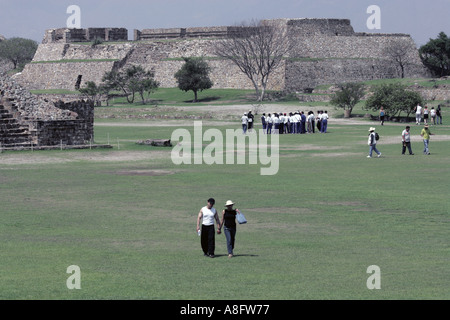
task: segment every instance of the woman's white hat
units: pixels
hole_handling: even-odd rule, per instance
[[[234,205],[234,203],[230,200],[228,200],[225,205],[226,206]]]
[[[372,126],[369,130],[369,132],[374,131],[375,131],[375,128],[373,127]]]

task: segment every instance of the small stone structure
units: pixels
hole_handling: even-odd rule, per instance
[[[91,101],[51,102],[47,100],[41,100],[17,84],[11,79],[5,75],[0,75],[0,149],[17,149],[40,148],[44,146],[56,146],[84,145],[93,140],[94,129],[93,125],[94,121],[94,106]]]

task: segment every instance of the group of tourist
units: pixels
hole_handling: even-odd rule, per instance
[[[368,140],[369,150],[369,154],[366,158],[371,158],[374,151],[377,155],[377,157],[381,157],[381,152],[377,148],[377,141],[379,137],[375,130],[374,126],[369,129],[369,136]],[[402,146],[402,155],[405,155],[407,148],[410,155],[414,155],[411,145],[411,139],[410,126],[408,125],[402,132],[401,136]],[[423,129],[421,130],[420,135],[423,140],[424,146],[423,155],[430,155],[429,146],[431,136],[434,135],[430,130],[428,124],[425,124]]]
[[[415,108],[416,125],[420,125],[423,118],[424,124],[442,125],[442,114],[441,105],[438,105],[436,109],[434,107],[428,108],[428,106],[423,107],[418,104]],[[431,120],[431,123],[428,122]]]
[[[318,115],[316,116],[313,111],[309,111],[306,116],[303,111],[295,111],[297,112],[283,113],[263,113],[261,117],[263,132],[267,134],[298,134],[315,133],[317,128],[318,132],[327,133],[329,116],[327,111],[318,111]],[[244,114],[241,119],[243,132],[245,134],[252,131],[254,123],[254,116],[250,110],[249,112]]]

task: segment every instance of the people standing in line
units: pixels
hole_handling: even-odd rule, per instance
[[[294,120],[295,122],[294,115],[291,111],[289,114],[289,118],[290,126],[289,124],[290,129],[290,133],[293,134],[295,133],[295,125]]]
[[[294,112],[292,117],[293,121],[293,132],[291,132],[296,134],[299,133],[298,130],[298,123],[299,119],[297,115],[297,112]]]
[[[248,127],[248,118],[246,113],[245,112],[241,119],[242,127],[244,135],[245,134],[246,134]]]
[[[255,115],[253,115],[251,110],[250,109],[247,116],[248,118],[248,133],[253,132],[254,116]]]
[[[314,127],[314,115],[311,110],[310,112],[309,110],[307,120],[307,133],[313,133]]]
[[[267,123],[267,134],[271,134],[272,132],[273,123],[273,119],[270,113],[269,112],[267,119],[266,117]]]
[[[306,133],[306,117],[303,111],[301,113],[301,132],[299,133],[304,134]]]
[[[377,141],[375,132],[375,128],[371,127],[369,130],[370,134],[369,132],[368,144],[370,148],[369,151],[369,156],[368,154],[367,158],[372,158],[372,154],[374,150],[377,154],[379,159],[380,155],[381,157],[381,152],[377,149],[376,144],[377,146]]]
[[[280,113],[279,116],[279,134],[284,134],[284,119],[285,121],[283,113]]]
[[[442,114],[441,105],[438,105],[438,106],[436,110],[437,124],[443,125],[442,124]]]
[[[289,133],[289,117],[285,112],[284,114],[284,133],[287,134]]]
[[[299,111],[297,111],[294,116],[295,116],[296,120],[296,134],[300,134],[301,132],[301,116]]]
[[[405,155],[406,149],[407,147],[410,155],[414,155],[414,153],[412,151],[411,145],[410,130],[410,126],[406,126],[405,130],[403,130],[402,135],[402,155]]]
[[[385,117],[385,113],[383,105],[380,109],[379,120],[380,118],[380,124],[383,125],[384,125]]]
[[[230,200],[228,200],[225,205],[226,209],[223,210],[222,214],[221,227],[224,227],[224,231],[227,243],[227,249],[229,258],[233,257],[234,253],[233,252],[235,246],[236,226],[236,217],[237,213],[240,213],[238,209],[233,209],[234,203]]]
[[[430,111],[430,115],[432,124],[435,125],[436,125],[436,111],[433,106]]]
[[[279,128],[280,122],[279,117],[277,113],[272,114],[274,115],[273,119],[274,133],[277,134],[279,133]]]
[[[217,233],[220,234],[221,232],[221,226],[217,212],[215,208],[213,208],[215,201],[213,198],[207,199],[207,205],[202,208],[199,213],[197,219],[197,232],[202,232],[200,233],[201,239],[201,246],[205,256],[212,258],[214,258],[215,248],[215,235],[214,220],[217,224]],[[200,222],[202,220],[201,230],[200,228]]]
[[[420,125],[421,121],[422,113],[422,108],[419,103],[415,108],[416,124],[416,125]]]
[[[429,148],[429,144],[430,136],[433,135],[435,135],[430,132],[429,127],[427,123],[422,130],[421,133],[421,135],[423,139],[424,145],[424,149],[423,153],[426,155],[430,155]]]
[[[321,127],[322,123],[321,120],[322,122],[322,117],[323,111],[318,111],[318,114],[316,119],[318,132],[322,132],[322,128]]]
[[[327,133],[327,129],[328,121],[329,117],[327,111],[325,111],[322,113],[321,122],[321,133]]]
[[[266,133],[267,126],[266,115],[264,112],[261,117],[261,120],[263,129],[263,133]]]
[[[428,124],[429,115],[429,111],[427,106],[425,106],[423,112],[423,114],[424,124]]]

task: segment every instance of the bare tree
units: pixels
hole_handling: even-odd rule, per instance
[[[394,64],[399,71],[399,75],[403,78],[405,77],[405,69],[411,62],[411,53],[417,50],[409,43],[401,41],[395,41],[385,48],[384,53]]]
[[[255,21],[248,24],[243,24],[234,28],[232,32],[229,32],[228,37],[219,41],[215,48],[215,54],[220,57],[231,61],[250,79],[255,89],[258,101],[263,101],[270,75],[282,64],[284,56],[291,50],[290,42],[285,29],[268,21]]]

